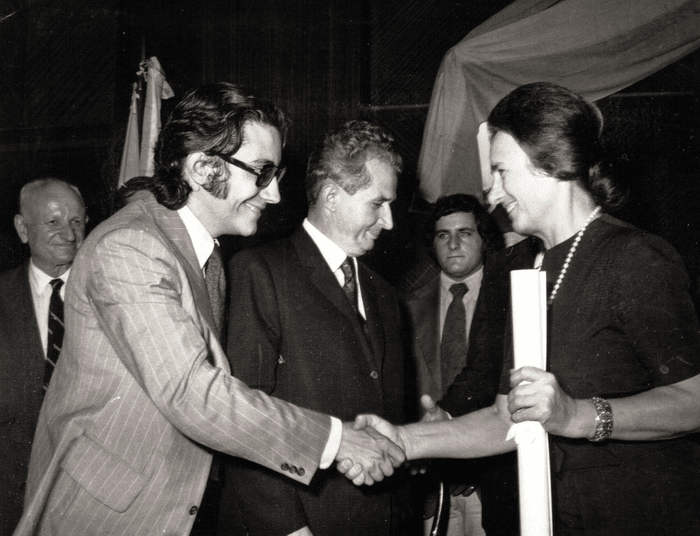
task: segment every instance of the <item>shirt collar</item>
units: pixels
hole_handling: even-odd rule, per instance
[[[483,264],[477,271],[460,281],[456,281],[451,278],[441,271],[440,275],[441,285],[441,291],[443,294],[451,292],[449,290],[453,284],[462,282],[466,284],[469,290],[469,294],[476,295],[476,291],[480,290],[482,278],[483,278]]]
[[[317,246],[332,272],[337,271],[347,256],[347,254],[334,242],[319,230],[306,218],[303,223],[303,227]]]
[[[183,223],[192,242],[199,265],[203,269],[214,248],[215,243],[218,243],[209,233],[201,222],[197,218],[191,210],[186,205],[176,211]]]
[[[35,265],[32,258],[30,261],[30,268],[29,273],[33,286],[38,294],[42,294],[43,292],[50,283],[55,278],[47,274]],[[63,280],[64,284],[66,283],[70,272],[70,268],[57,278]]]

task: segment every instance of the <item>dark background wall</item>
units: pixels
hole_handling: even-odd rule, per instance
[[[414,197],[417,180],[415,170],[434,78],[445,51],[511,0],[354,0],[155,0],[0,0],[0,165],[0,269],[16,264],[27,254],[16,237],[12,224],[18,190],[27,179],[50,174],[71,179],[82,188],[94,226],[117,209],[116,186],[132,86],[141,56],[157,56],[177,97],[163,103],[163,119],[186,89],[219,79],[238,83],[248,92],[274,99],[292,119],[293,125],[283,158],[290,171],[282,185],[283,203],[265,211],[257,237],[229,240],[224,244],[229,254],[241,247],[290,233],[307,212],[301,184],[308,150],[325,131],[351,118],[366,118],[382,124],[395,136],[407,163],[394,210],[396,230],[383,234],[367,261],[396,282],[423,260],[420,200]],[[700,55],[696,53],[600,104],[608,123],[607,136],[623,180],[630,186],[631,200],[620,215],[638,225],[666,236],[681,251],[694,278],[700,274],[700,205],[700,105]]]

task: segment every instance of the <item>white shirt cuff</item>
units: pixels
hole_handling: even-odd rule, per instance
[[[342,435],[342,422],[337,418],[331,416],[331,430],[329,438],[321,458],[320,469],[327,469],[334,462],[340,447]]]

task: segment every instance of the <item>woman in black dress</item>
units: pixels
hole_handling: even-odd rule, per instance
[[[506,351],[500,392],[494,406],[452,420],[393,427],[371,416],[362,418],[403,446],[409,459],[432,457],[478,457],[513,450],[515,445],[505,437],[513,422],[540,421],[550,438],[555,535],[700,534],[700,446],[687,436],[700,428],[700,328],[689,293],[689,281],[678,253],[666,242],[605,214],[622,199],[601,168],[602,117],[597,108],[569,90],[549,83],[535,83],[519,87],[501,100],[490,114],[492,186],[488,202],[504,206],[517,233],[537,237],[543,246],[539,255],[512,269],[539,267],[548,274],[548,371],[527,367],[512,371],[512,352]],[[435,419],[444,416],[438,406],[431,412]]]

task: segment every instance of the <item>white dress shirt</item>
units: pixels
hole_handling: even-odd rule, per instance
[[[31,259],[29,271],[29,278],[34,308],[43,349],[45,357],[48,341],[48,321],[49,309],[52,292],[52,288],[50,282],[55,278],[47,274],[37,267]],[[66,283],[70,272],[70,268],[59,277],[64,283],[60,290],[61,299],[65,300]]]
[[[340,286],[343,287],[345,282],[345,277],[341,265],[348,256],[339,246],[320,231],[306,218],[303,223],[304,228],[319,249],[323,257],[336,278]],[[365,310],[363,301],[360,281],[358,276],[355,276],[358,299],[358,309],[363,318],[366,318]],[[359,274],[357,260],[355,257],[349,257],[354,264],[355,274]]]
[[[210,234],[188,207],[185,206],[176,210],[183,222],[183,223],[192,242],[199,265],[204,275],[204,267],[214,249],[215,243],[219,243]]]

